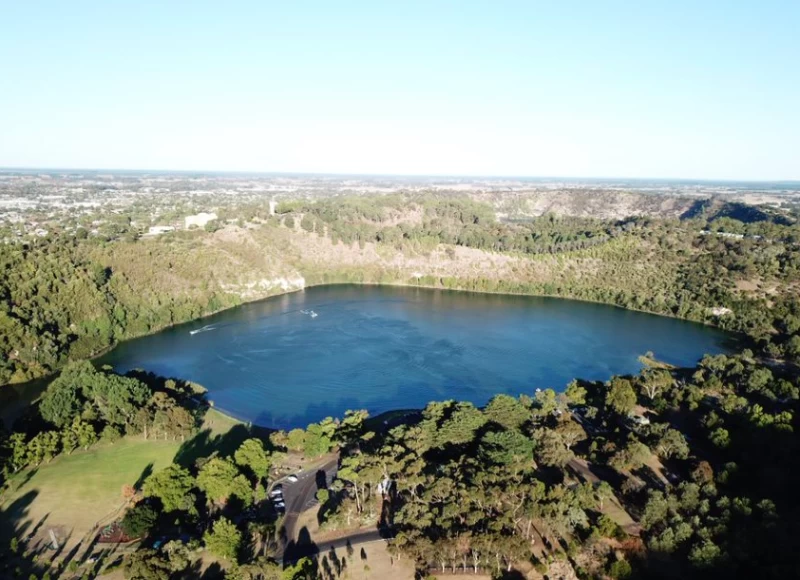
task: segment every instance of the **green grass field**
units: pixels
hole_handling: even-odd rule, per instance
[[[93,529],[96,523],[111,515],[123,504],[122,489],[124,484],[134,485],[151,472],[167,466],[179,455],[187,461],[193,461],[193,450],[199,447],[204,450],[216,443],[222,443],[234,427],[242,424],[211,409],[207,414],[202,430],[195,438],[184,443],[180,441],[146,441],[139,437],[126,438],[113,444],[100,444],[86,451],[76,451],[71,455],[62,455],[36,468],[24,470],[13,477],[0,505],[0,535],[7,536],[14,529],[18,536],[29,534],[41,522],[38,532],[43,535],[49,527],[59,527],[77,541]],[[195,440],[203,442],[195,446]]]

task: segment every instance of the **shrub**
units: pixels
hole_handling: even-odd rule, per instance
[[[139,504],[128,510],[122,520],[121,525],[122,529],[127,536],[131,538],[139,538],[147,535],[153,527],[158,518],[158,514],[151,506],[144,504]]]
[[[631,577],[632,573],[631,565],[625,560],[618,560],[609,565],[608,574],[611,578],[623,580]]]
[[[109,425],[104,427],[101,433],[101,439],[106,442],[111,443],[118,441],[121,437],[121,433],[116,427]]]

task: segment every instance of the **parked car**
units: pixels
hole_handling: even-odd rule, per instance
[[[287,477],[287,479],[288,481],[293,483],[298,481],[298,476],[294,474],[292,474]]]
[[[283,491],[282,489],[282,485],[280,484],[276,484],[269,493],[269,496],[272,497],[282,496]]]

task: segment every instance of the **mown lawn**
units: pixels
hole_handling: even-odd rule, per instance
[[[124,484],[134,485],[152,472],[170,464],[181,449],[191,446],[192,442],[144,440],[140,437],[130,437],[111,444],[99,444],[86,451],[76,451],[69,455],[62,455],[35,468],[22,471],[11,478],[11,489],[5,494],[0,505],[0,536],[8,536],[15,528],[18,536],[26,535],[38,527],[37,535],[45,534],[48,528],[57,526],[74,541],[79,539],[92,530],[96,523],[113,514],[123,504],[122,489]],[[206,416],[205,424],[197,437],[207,441],[221,440],[238,422],[212,410]]]

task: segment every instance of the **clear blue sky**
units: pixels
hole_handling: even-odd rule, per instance
[[[0,0],[0,166],[364,173],[763,179],[800,179],[800,0],[636,1],[349,1],[156,2]]]

